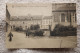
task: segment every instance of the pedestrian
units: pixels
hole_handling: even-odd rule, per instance
[[[26,31],[26,36],[29,37],[29,27]]]
[[[26,38],[27,36],[27,28],[26,30]]]
[[[10,32],[8,36],[9,38],[10,43],[12,40],[13,34]]]

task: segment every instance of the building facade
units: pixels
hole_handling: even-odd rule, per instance
[[[34,16],[30,14],[25,16],[11,16],[9,12],[7,14],[10,16],[6,16],[10,18],[6,18],[9,20],[10,27],[11,25],[13,29],[13,26],[18,27],[22,26],[21,27],[25,30],[26,28],[27,26],[27,28],[31,26],[32,25],[39,25],[40,27],[40,29],[49,29],[49,24],[51,26],[51,30],[53,30],[56,25],[56,24],[60,24],[66,26],[71,26],[76,27],[77,26],[76,21],[77,23],[76,18],[77,20],[76,15],[76,4],[74,3],[66,4],[62,3],[64,4],[58,4],[54,3],[56,4],[52,4],[52,15],[50,16],[36,15],[34,15]],[[8,10],[7,9],[7,11],[8,11]]]

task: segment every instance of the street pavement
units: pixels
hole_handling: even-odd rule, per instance
[[[36,37],[32,36],[26,37],[26,34],[22,32],[17,32],[13,31],[12,33],[13,35],[12,40],[10,43],[9,40],[8,33],[6,33],[6,47],[9,48],[71,48],[76,47],[77,41],[77,40],[76,36],[72,36],[62,37],[56,37],[52,36],[54,37],[45,36],[41,37],[35,36]]]

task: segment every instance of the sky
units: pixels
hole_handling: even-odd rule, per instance
[[[28,4],[7,4],[7,8],[11,16],[21,16],[34,15],[38,15],[47,16],[51,16],[52,14],[52,4],[50,3],[40,4],[42,3],[37,3],[35,4],[32,3]]]

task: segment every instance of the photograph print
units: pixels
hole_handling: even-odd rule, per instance
[[[7,3],[6,6],[6,24],[5,28],[6,34],[6,47],[9,48],[75,48],[77,45],[77,24],[76,9],[76,3]]]

